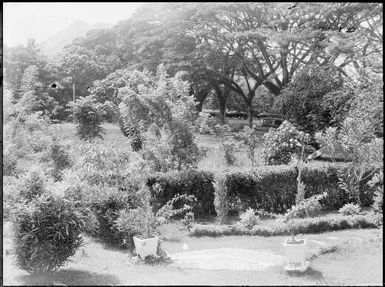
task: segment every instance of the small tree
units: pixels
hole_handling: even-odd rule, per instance
[[[76,123],[77,135],[83,140],[92,142],[95,138],[99,138],[103,139],[104,130],[101,126],[102,121],[102,117],[99,112],[97,104],[93,96],[88,96],[83,98],[78,99],[74,102],[71,102],[68,104],[72,109],[74,120]]]

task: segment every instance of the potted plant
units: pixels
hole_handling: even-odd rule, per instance
[[[286,238],[283,244],[284,256],[285,254],[287,265],[286,263],[285,269],[288,271],[302,271],[302,272],[306,270],[309,264],[306,260],[305,256],[307,245],[307,239],[299,238],[299,239],[295,237],[295,229],[294,220],[297,216],[298,206],[293,206],[288,212],[285,216],[285,220],[288,224],[289,229],[291,236],[290,238]]]
[[[305,256],[307,243],[307,239],[295,239],[295,230],[294,219],[299,217],[303,217],[306,212],[305,195],[305,186],[301,179],[302,166],[303,162],[304,149],[304,145],[298,143],[298,145],[301,149],[301,153],[294,161],[297,167],[298,172],[297,177],[297,185],[296,204],[286,213],[285,217],[285,221],[288,225],[291,236],[290,238],[286,238],[283,244],[283,248],[287,263],[285,267],[286,271],[305,271],[310,263],[306,261]]]
[[[120,212],[120,215],[116,222],[116,225],[119,230],[125,233],[126,241],[133,241],[136,253],[143,261],[148,256],[158,257],[156,256],[163,254],[161,251],[159,237],[160,233],[158,227],[163,224],[171,222],[174,217],[180,214],[191,212],[192,208],[189,204],[185,204],[179,209],[174,208],[177,202],[188,201],[190,204],[196,200],[194,196],[190,195],[177,195],[156,212],[154,212],[149,200],[150,196],[149,192],[147,191],[143,197],[143,201],[140,207],[133,209],[127,209]]]

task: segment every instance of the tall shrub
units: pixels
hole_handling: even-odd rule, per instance
[[[31,273],[56,270],[65,264],[69,257],[73,256],[82,243],[81,233],[85,230],[90,228],[95,225],[85,213],[85,210],[75,208],[73,202],[51,194],[45,194],[35,199],[27,206],[23,205],[19,207],[14,218],[16,255],[16,261],[20,268]]]
[[[76,123],[76,128],[77,134],[81,140],[90,141],[94,141],[95,138],[99,138],[103,139],[104,130],[101,126],[102,122],[102,116],[98,110],[98,106],[93,96],[89,96],[78,99],[74,102],[70,102],[68,105],[71,109],[73,113],[74,120]]]
[[[309,145],[310,141],[310,135],[300,131],[295,127],[288,121],[284,121],[278,129],[270,129],[268,133],[263,136],[263,159],[266,165],[273,165],[288,164],[291,160],[292,156],[301,153],[303,148],[304,158],[315,150]]]

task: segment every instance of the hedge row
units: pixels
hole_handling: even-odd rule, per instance
[[[152,205],[156,211],[159,209],[176,195],[181,194],[194,195],[197,199],[197,203],[193,210],[196,215],[215,214],[214,204],[214,200],[213,173],[194,170],[181,172],[156,173],[148,178],[147,183],[152,195],[153,200]]]
[[[295,234],[317,233],[340,230],[351,229],[378,228],[382,223],[382,215],[376,214],[370,214],[368,215],[342,216],[338,215],[312,218],[298,219],[294,221]],[[238,225],[203,225],[197,224],[190,230],[190,236],[198,237],[203,236],[217,237],[218,236],[241,235],[266,236],[273,236],[290,235],[287,224],[282,221],[277,221],[273,224],[262,226],[255,225],[252,229],[247,229]]]
[[[228,189],[229,202],[233,211],[243,210],[248,207],[259,209],[263,209],[270,212],[279,213],[283,213],[295,203],[295,198],[297,187],[297,182],[296,180],[297,172],[295,168],[290,166],[264,166],[251,171],[230,171],[226,173],[226,185]],[[154,201],[155,210],[160,207],[177,194],[191,194],[196,196],[198,200],[198,205],[195,209],[196,214],[215,214],[214,203],[214,191],[213,182],[214,174],[211,172],[193,170],[195,171],[159,173],[153,175],[148,178],[147,184],[151,191]],[[302,173],[302,180],[306,186],[306,197],[322,193],[326,191],[329,195],[321,202],[326,209],[332,210],[336,210],[340,208],[345,204],[351,202],[349,195],[338,187],[337,165],[329,165],[323,166],[307,166]],[[373,202],[373,198],[374,190],[366,184],[370,177],[361,183],[361,200],[363,206],[370,206]]]
[[[228,172],[226,184],[228,188],[231,201],[237,201],[241,203],[241,209],[248,207],[265,210],[272,212],[282,213],[295,204],[295,197],[297,190],[297,172],[295,168],[290,166],[263,166],[251,172]],[[306,192],[305,197],[309,197],[316,194],[327,192],[328,196],[321,202],[326,210],[336,210],[340,208],[351,200],[345,191],[340,189],[338,185],[337,165],[327,165],[325,166],[308,166],[302,172],[302,180],[306,186]],[[366,184],[370,178],[362,181],[360,186],[362,206],[370,206],[373,202],[373,197],[374,191]]]

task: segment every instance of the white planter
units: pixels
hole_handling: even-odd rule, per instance
[[[289,271],[305,271],[309,265],[309,261],[308,263],[305,258],[307,245],[307,239],[301,239],[302,242],[293,244],[294,243],[289,243],[291,240],[291,238],[287,238],[283,244],[284,254],[286,258],[286,264],[285,269]]]
[[[140,258],[144,260],[146,256],[153,255],[151,256],[156,256],[158,244],[158,238],[157,236],[151,237],[153,238],[141,239],[135,236],[133,238],[135,246],[136,252],[140,257]]]

